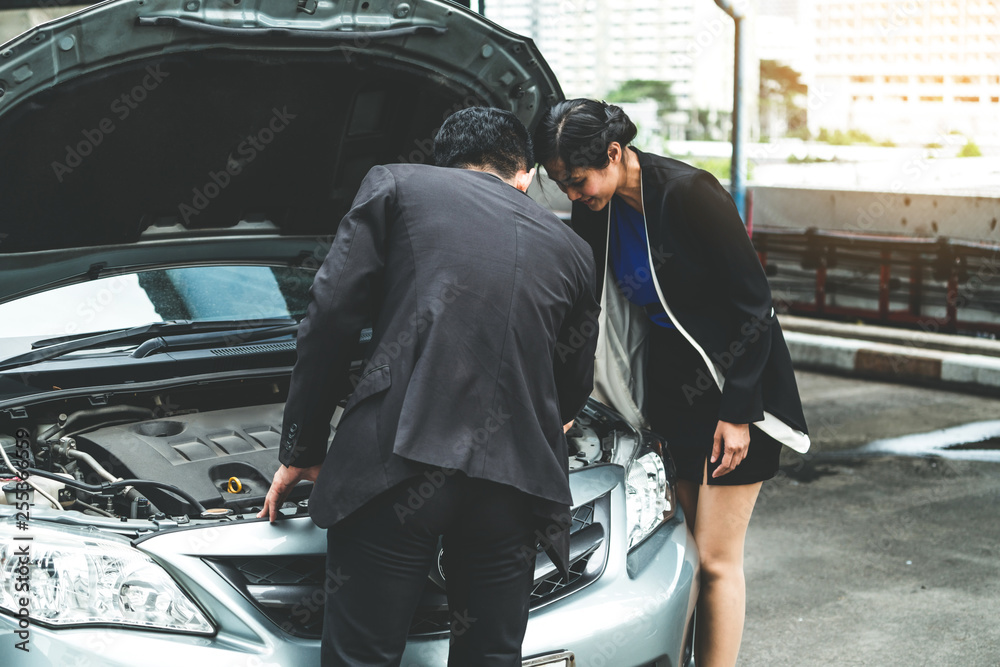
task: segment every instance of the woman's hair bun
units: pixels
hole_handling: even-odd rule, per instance
[[[616,141],[624,147],[630,144],[635,138],[637,134],[637,128],[621,107],[613,104],[602,102],[605,107],[607,119],[609,142]]]

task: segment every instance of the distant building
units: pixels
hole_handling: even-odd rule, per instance
[[[815,72],[811,82],[810,129],[814,134],[821,128],[862,130],[877,138],[922,142],[940,141],[948,132],[960,132],[975,138],[1000,138],[1000,4],[995,0],[814,0],[810,19],[815,35]]]
[[[815,58],[814,49],[814,27],[808,7],[812,0],[760,0],[758,6],[755,31],[757,56],[761,60],[774,60],[793,68],[807,79],[813,75]]]
[[[700,127],[717,139],[729,139],[729,119],[732,107],[734,34],[733,21],[711,0],[565,0],[549,2],[537,0],[488,0],[485,5],[488,18],[513,31],[532,37],[557,75],[567,97],[591,97],[600,99],[628,79],[669,80],[679,108],[685,114],[670,116],[674,123],[671,134],[693,134]],[[753,59],[748,84],[753,92],[747,113],[756,114],[757,64]]]

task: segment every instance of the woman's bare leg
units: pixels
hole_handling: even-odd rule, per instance
[[[701,570],[701,587],[698,601],[695,655],[697,667],[730,667],[735,666],[741,642],[745,616],[745,581],[743,569],[744,544],[747,527],[762,483],[730,486],[697,484],[681,480],[677,485],[678,498],[699,549]]]
[[[686,480],[677,480],[676,485],[677,500],[683,512],[688,527],[692,534],[694,533],[697,513],[698,491],[700,487],[698,483]]]

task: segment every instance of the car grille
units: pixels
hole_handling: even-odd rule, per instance
[[[206,560],[261,611],[285,632],[298,637],[316,639],[322,635],[322,626],[324,591],[325,555],[296,556],[220,558]],[[571,560],[568,579],[556,571],[536,581],[530,596],[530,608],[537,608],[578,590],[600,576],[607,555],[607,542],[603,539],[591,539]],[[410,636],[429,636],[448,632],[450,619],[445,591],[439,584],[429,578],[420,604],[411,623]],[[592,535],[596,524],[600,524],[606,536],[608,531],[609,499],[607,495],[590,503],[574,508],[572,514],[571,540],[587,528]]]
[[[593,549],[570,563],[568,580],[557,572],[535,583],[530,598],[532,604],[546,602],[556,593],[577,583],[583,577],[591,558],[597,549]],[[572,515],[571,536],[594,524],[596,517],[596,501],[574,508],[571,513]]]
[[[572,563],[569,569],[569,579],[564,578],[559,572],[550,576],[537,583],[534,587],[531,594],[531,603],[545,601],[552,595],[572,585],[577,582],[583,577],[592,555],[593,551],[582,558]]]
[[[229,559],[229,563],[236,568],[248,585],[319,585],[323,583],[325,557],[319,556],[296,556],[294,557],[262,558],[253,557]]]

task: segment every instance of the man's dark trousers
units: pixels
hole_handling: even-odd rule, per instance
[[[536,540],[529,496],[510,486],[465,476],[462,472],[432,468],[424,475],[407,480],[377,497],[349,519],[328,529],[327,591],[325,606],[322,667],[399,666],[412,617],[436,557],[439,536],[444,535],[444,562],[451,626],[449,667],[519,667],[533,577]]]

